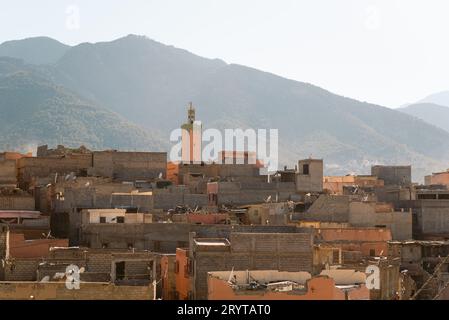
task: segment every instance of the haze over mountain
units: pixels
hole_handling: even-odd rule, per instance
[[[114,41],[91,44],[86,43],[71,47],[56,61],[35,67],[46,80],[81,99],[111,110],[144,129],[153,133],[162,132],[167,142],[171,130],[178,128],[185,119],[187,102],[192,101],[197,108],[197,118],[203,121],[205,127],[232,128],[279,129],[280,153],[280,163],[293,165],[297,159],[311,156],[325,158],[327,174],[343,174],[351,172],[368,173],[371,164],[403,164],[414,163],[416,179],[431,171],[446,169],[449,158],[449,133],[414,117],[399,111],[339,96],[313,85],[283,78],[276,75],[239,65],[228,64],[220,60],[202,58],[184,50],[162,44],[141,36],[131,35]],[[20,50],[9,56],[23,58],[30,63],[39,59],[25,56]],[[86,121],[84,130],[94,133],[99,128]],[[49,56],[56,57],[62,52],[58,49],[48,49]],[[63,126],[71,117],[57,121]],[[28,121],[23,119],[22,126],[26,126]],[[44,99],[42,104],[38,108],[43,108],[46,104]],[[41,121],[40,126],[45,129],[45,124]],[[67,104],[62,102],[57,108]],[[9,143],[14,146],[15,139]]]
[[[420,103],[416,104],[410,105],[408,107],[397,109],[402,112],[406,113],[415,117],[423,120],[429,123],[445,130],[449,133],[449,107],[439,105],[431,103]]]
[[[92,148],[116,148],[131,149],[154,148],[160,150],[164,148],[159,137],[151,137],[149,133],[130,122],[121,116],[113,112],[95,105],[61,87],[54,84],[36,69],[24,64],[18,60],[2,57],[0,63],[0,149],[18,148],[26,151],[40,144],[65,144],[73,146],[85,145]]]
[[[26,61],[27,63],[36,64],[48,64],[57,62],[70,48],[70,47],[56,40],[46,37],[37,37],[20,40],[14,40],[5,42],[0,45],[0,57],[3,56],[12,57]]]
[[[449,107],[449,91],[444,91],[442,92],[436,93],[428,96],[420,101],[420,103],[431,103],[443,106]]]

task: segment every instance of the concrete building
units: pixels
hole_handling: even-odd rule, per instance
[[[53,282],[31,282],[16,281],[12,282],[0,282],[0,300],[154,300],[154,291],[153,284],[146,286],[139,286],[131,285],[127,286],[117,285],[111,283],[101,282],[90,282],[81,284],[82,290],[68,290],[65,281]]]
[[[0,210],[13,210],[28,211],[32,211],[36,210],[35,203],[35,197],[29,193],[16,188],[12,189],[6,188],[8,189],[0,189]]]
[[[296,190],[301,193],[321,193],[323,190],[323,173],[324,171],[323,160],[313,159],[306,159],[304,160],[299,160],[298,165],[298,169],[296,177]]]
[[[169,162],[167,165],[167,178],[175,184],[178,185],[185,185],[189,186],[193,182],[191,178],[202,178],[205,184],[211,179],[220,179],[224,181],[228,180],[241,181],[253,181],[266,182],[268,177],[260,175],[260,169],[257,165],[251,164],[228,164],[206,163],[199,164],[191,163],[181,163]]]
[[[127,213],[125,209],[84,209],[81,213],[81,223],[84,224],[114,223],[152,223],[152,214],[136,213]]]
[[[17,184],[17,174],[16,161],[14,160],[0,160],[0,187],[2,188],[7,187],[11,188],[15,188]]]
[[[361,228],[349,227],[347,228],[321,228],[316,230],[315,237],[315,243],[321,247],[325,247],[337,249],[338,251],[334,251],[337,256],[333,260],[334,263],[343,264],[345,263],[356,262],[366,257],[388,256],[388,241],[392,241],[392,236],[389,229],[373,228]]]
[[[309,220],[316,221],[331,222],[344,223],[349,221],[349,205],[353,198],[354,197],[343,195],[344,196],[336,195],[328,195],[324,194],[319,196],[317,200],[313,202],[306,212],[300,214],[299,217],[300,220]]]
[[[403,211],[395,211],[393,206],[385,203],[369,202],[364,202],[354,201],[349,204],[349,217],[348,221],[352,226],[359,227],[376,227],[387,228],[391,230],[392,238],[394,240],[409,240],[413,238],[412,231],[412,214],[411,210]]]
[[[384,182],[375,176],[357,175],[349,175],[345,176],[325,176],[324,179],[323,188],[332,194],[339,195],[344,195],[344,187],[367,188],[375,188],[384,186]]]
[[[401,269],[407,270],[407,272],[416,283],[416,287],[412,295],[418,294],[413,299],[424,300],[429,300],[434,299],[440,294],[442,294],[444,289],[449,282],[449,260],[445,263],[441,264],[446,257],[449,256],[449,241],[420,241],[414,240],[412,241],[393,241],[389,242],[389,255],[393,257],[400,257],[401,263]],[[418,288],[421,291],[417,292]]]
[[[8,225],[9,229],[15,232],[23,233],[27,239],[40,238],[43,234],[47,235],[50,230],[50,217],[46,216],[41,213],[37,211],[28,211],[6,210],[2,210],[0,213],[0,222]]]
[[[146,252],[94,250],[79,248],[51,248],[47,256],[43,259],[18,259],[8,260],[5,266],[6,271],[5,282],[0,282],[0,299],[53,299],[64,300],[68,299],[109,300],[114,299],[127,300],[152,300],[156,298],[155,293],[157,255]],[[80,282],[79,284],[80,290],[68,290],[66,286],[66,276],[67,269],[71,264],[79,267]]]
[[[208,300],[370,300],[370,294],[365,285],[366,276],[363,273],[352,270],[331,270],[325,275],[320,275],[313,278],[309,272],[280,272],[276,270],[270,270],[256,271],[253,270],[249,271],[232,271],[208,272]],[[345,278],[339,275],[345,272]]]
[[[180,292],[179,297],[203,300],[207,298],[207,273],[211,271],[250,270],[260,270],[273,269],[281,271],[304,271],[311,272],[313,267],[313,239],[311,234],[298,232],[292,233],[244,233],[232,232],[229,238],[198,238],[194,234],[190,234],[190,249],[186,250],[177,250],[177,262],[180,270],[184,270],[184,279],[187,274],[188,279],[176,287],[191,289],[188,293]]]
[[[55,239],[51,238],[37,239],[25,239],[25,235],[20,233],[10,233],[8,238],[9,238],[8,246],[6,256],[6,262],[8,259],[23,258],[43,258],[47,257],[49,253],[49,249],[53,247],[68,247],[68,239]]]
[[[235,182],[208,182],[207,187],[209,205],[221,206],[222,205],[229,205],[238,206],[258,203],[271,202],[277,202],[288,201],[296,198],[297,194],[295,184],[287,182]]]
[[[413,239],[426,240],[443,240],[449,237],[449,191],[445,190],[417,190],[416,195],[417,200],[409,201],[399,201],[395,204],[396,210],[412,210],[413,218]]]
[[[425,179],[425,185],[429,186],[434,185],[443,185],[447,187],[449,187],[449,168],[447,171],[435,173],[432,173],[432,175],[426,176]]]
[[[92,168],[88,170],[89,175],[113,178],[114,180],[119,181],[149,180],[159,178],[164,178],[166,175],[167,152],[121,152],[113,150],[115,151],[94,151],[92,154]]]
[[[31,153],[25,154],[14,152],[0,152],[0,188],[16,188],[18,181],[18,166],[17,164],[19,159],[26,157],[31,157],[32,155]]]
[[[412,182],[412,170],[411,166],[388,166],[376,165],[371,168],[371,176],[375,176],[384,181],[385,186],[393,185],[398,186],[409,186]]]
[[[82,225],[80,231],[81,238],[79,243],[87,247],[100,249],[104,247],[112,249],[127,249],[130,247],[140,250],[149,250],[162,253],[175,253],[177,248],[184,248],[189,246],[189,233],[194,232],[200,237],[212,238],[214,237],[223,238],[221,237],[229,238],[232,232],[249,233],[247,232],[270,233],[276,232],[283,233],[290,233],[309,229],[300,229],[295,226],[253,226],[221,224],[213,224],[173,223],[119,224],[106,224],[92,224]]]
[[[263,168],[264,166],[262,162],[258,159],[257,158],[257,154],[256,152],[246,151],[220,151],[218,154],[218,158],[221,164],[244,164],[255,165],[259,168]]]
[[[65,176],[70,175],[71,178],[91,176],[99,176],[113,179],[117,181],[124,181],[147,180],[166,177],[166,171],[167,153],[163,152],[121,152],[113,150],[109,151],[82,151],[69,149],[58,152],[42,151],[40,157],[26,157],[18,160],[18,181],[21,188],[26,190],[37,185],[38,178],[47,178],[47,184],[53,180],[49,179],[56,174],[60,176]]]
[[[252,225],[286,225],[289,220],[289,214],[292,210],[288,202],[274,202],[272,203],[266,203],[243,206],[247,211],[245,215],[246,217],[246,223]]]

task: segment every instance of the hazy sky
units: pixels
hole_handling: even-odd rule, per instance
[[[449,89],[449,18],[449,0],[280,0],[120,0],[38,0],[0,0],[0,42],[45,34],[68,44],[111,40],[132,33],[144,35],[161,42],[183,48],[202,56],[222,59],[229,63],[236,63],[250,66],[297,80],[312,83],[339,94],[391,107],[418,100],[432,93]]]

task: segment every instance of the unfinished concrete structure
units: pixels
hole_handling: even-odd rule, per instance
[[[425,179],[425,185],[429,186],[434,185],[443,185],[447,187],[449,187],[449,169],[443,172],[433,173],[431,174],[433,175],[426,176]]]
[[[359,175],[348,175],[344,176],[325,176],[324,179],[323,188],[332,194],[343,195],[345,187],[364,188],[375,188],[384,186],[384,181],[379,179],[377,176]]]
[[[189,241],[189,232],[195,232],[198,236],[205,237],[229,237],[232,232],[279,232],[284,233],[295,232],[305,229],[300,229],[295,226],[255,226],[216,224],[209,225],[205,224],[179,223],[148,223],[146,224],[92,224],[82,225],[80,233],[81,235],[80,244],[93,248],[127,249],[131,247],[142,250],[149,250],[164,253],[174,253],[177,248],[188,247]]]
[[[299,215],[300,220],[324,221],[327,222],[348,222],[349,218],[349,205],[351,201],[352,197],[350,196],[328,195],[322,195],[315,201],[314,201],[307,211]]]
[[[258,271],[250,270],[245,271],[234,271],[208,272],[208,299],[211,300],[369,300],[370,296],[369,290],[365,286],[366,274],[352,270],[335,270],[329,271],[326,275],[322,275],[312,278],[311,274],[307,272],[282,272],[275,270]],[[350,276],[342,277],[337,274],[344,272],[350,273]]]
[[[167,178],[175,184],[178,185],[190,185],[189,181],[193,178],[201,178],[206,182],[210,179],[233,180],[239,181],[241,180],[266,181],[268,177],[260,175],[260,169],[258,165],[250,164],[231,164],[203,163],[199,164],[189,163],[179,163],[169,162],[167,165]]]
[[[409,186],[412,182],[412,169],[410,165],[406,166],[390,166],[376,165],[371,168],[371,176],[375,176],[384,181],[385,186],[393,185],[398,186]]]
[[[252,225],[286,225],[289,220],[289,214],[292,210],[288,202],[275,202],[271,203],[266,203],[250,205],[241,207],[247,209],[245,223]]]
[[[449,239],[449,191],[445,190],[431,190],[418,190],[416,193],[417,200],[409,201],[399,201],[395,203],[396,210],[412,210],[413,218],[413,239],[426,240],[440,240]]]
[[[392,240],[391,230],[378,228],[359,228],[349,227],[347,228],[321,228],[315,231],[315,242],[321,245],[325,245],[340,249],[347,252],[359,252],[362,257],[388,256],[388,246],[387,242]],[[343,263],[344,256],[338,256],[338,263]],[[339,252],[339,254],[344,254],[344,252]]]
[[[154,300],[154,291],[153,284],[146,286],[124,286],[103,282],[92,282],[84,283],[80,285],[81,290],[68,290],[65,281],[55,282],[26,282],[22,281],[14,282],[0,282],[0,299],[3,300]]]
[[[413,238],[412,233],[412,214],[411,210],[405,211],[395,211],[392,205],[384,203],[354,201],[349,204],[349,217],[348,221],[352,226],[359,227],[380,227],[389,228],[391,231],[393,240],[409,240]]]
[[[12,187],[12,188],[16,187],[17,183],[17,174],[16,161],[14,160],[0,160],[0,187]]]
[[[273,201],[274,202],[286,201],[295,198],[296,192],[295,184],[288,182],[217,182],[211,182],[207,184],[207,189],[209,201],[209,205],[243,205]]]
[[[14,210],[29,211],[33,211],[36,209],[35,202],[35,197],[29,193],[16,188],[13,189],[8,188],[4,189],[0,189],[0,210]]]
[[[416,283],[416,288],[413,293],[414,299],[423,299],[425,300],[434,299],[442,293],[449,282],[449,261],[445,258],[449,256],[449,242],[445,241],[393,241],[389,242],[389,254],[394,257],[400,257],[402,270],[407,270],[408,273]]]
[[[18,178],[19,184],[22,189],[27,189],[35,186],[38,178],[48,178],[55,174],[65,176],[71,174],[76,177],[81,176],[95,176],[108,177],[118,181],[125,181],[146,180],[165,177],[167,156],[166,152],[120,152],[115,150],[107,151],[96,151],[64,149],[56,152],[44,151],[40,152],[38,157],[26,157],[18,160]]]
[[[162,178],[166,176],[167,153],[163,152],[130,152],[108,151],[94,151],[92,155],[92,167],[89,172],[90,175],[96,176],[109,177],[119,181],[124,181],[147,180],[154,179],[159,177]]]
[[[321,193],[323,190],[323,176],[324,168],[322,159],[307,159],[303,160],[298,160],[298,169],[296,177],[296,190],[301,193]]]
[[[185,274],[189,278],[188,287],[191,291],[186,296],[190,299],[207,299],[207,273],[211,271],[248,270],[262,270],[268,268],[283,271],[312,271],[313,259],[313,239],[311,234],[298,232],[290,233],[244,233],[232,232],[229,238],[198,238],[193,232],[190,236],[190,245],[188,250],[177,250],[177,262],[180,270],[186,270]]]

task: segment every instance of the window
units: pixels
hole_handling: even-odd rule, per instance
[[[116,262],[116,280],[123,280],[125,277],[125,262],[123,261],[119,262]]]
[[[189,258],[186,262],[185,266],[184,267],[184,277],[188,278],[192,273],[193,263],[194,262],[190,259]]]
[[[116,217],[117,224],[118,223],[125,223],[125,217],[121,216],[120,216]]]
[[[106,217],[100,217],[100,223],[106,223]]]
[[[303,167],[303,174],[305,175],[309,175],[310,167],[309,169],[309,164],[304,164]]]

